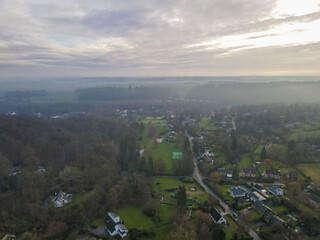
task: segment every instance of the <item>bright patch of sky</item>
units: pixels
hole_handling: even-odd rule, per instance
[[[289,16],[300,16],[316,12],[320,10],[320,1],[318,0],[278,0],[276,6],[271,13],[271,17],[278,18]]]

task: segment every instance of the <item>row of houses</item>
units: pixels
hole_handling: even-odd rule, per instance
[[[239,178],[243,178],[254,179],[256,176],[256,168],[250,168],[244,167],[246,168],[241,168],[239,171]],[[272,169],[267,169],[260,175],[265,178],[270,178],[276,180],[280,178],[281,178],[281,171],[278,170],[274,168],[270,168]],[[284,173],[283,173],[286,178],[293,181],[298,179],[298,173],[295,171],[284,171]]]

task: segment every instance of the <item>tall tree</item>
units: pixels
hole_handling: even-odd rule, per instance
[[[177,205],[180,206],[186,206],[186,189],[184,185],[183,186],[179,186],[179,188],[177,194]]]
[[[266,150],[265,147],[263,147],[260,154],[260,158],[264,160],[265,159],[267,158]]]
[[[225,240],[226,238],[226,234],[222,228],[214,228],[212,232],[212,235],[211,239],[214,240]]]

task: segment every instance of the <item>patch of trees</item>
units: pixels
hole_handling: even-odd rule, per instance
[[[230,82],[228,83],[213,83],[197,86],[190,92],[188,97],[194,99],[199,99],[210,100],[224,106],[231,105],[257,104],[274,103],[285,103],[308,102],[313,102],[318,101],[318,93],[320,89],[320,82],[306,82],[302,83],[294,82],[284,82],[262,83],[242,83]]]
[[[88,100],[103,101],[126,100],[152,99],[166,99],[172,97],[178,97],[178,92],[171,88],[166,88],[136,87],[123,88],[107,87],[101,88],[95,88],[79,89],[75,91],[79,96],[79,100]]]
[[[136,161],[137,143],[137,130],[135,126],[122,123],[111,118],[91,116],[84,116],[65,119],[53,120],[35,117],[19,116],[13,117],[0,115],[0,232],[5,231],[16,233],[26,232],[37,239],[65,239],[75,227],[80,227],[99,213],[104,213],[106,209],[115,209],[119,204],[132,203],[145,203],[150,197],[151,193],[148,181],[144,176],[140,175],[130,168],[130,163]],[[74,202],[60,209],[39,207],[42,202],[53,193],[60,190],[78,196],[83,200]],[[21,172],[14,176],[9,176],[9,169],[15,166],[21,167]],[[36,174],[37,166],[45,166],[46,174]],[[122,178],[121,174],[123,170],[128,170],[127,178]]]
[[[48,93],[44,90],[26,90],[24,91],[9,91],[4,94],[4,100],[7,101],[24,101],[28,100],[33,97],[40,97],[48,95],[46,94]]]

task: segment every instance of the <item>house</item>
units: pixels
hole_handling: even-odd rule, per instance
[[[3,240],[15,240],[16,238],[17,237],[13,234],[7,234],[2,238],[0,239]]]
[[[230,179],[232,179],[233,174],[233,170],[227,170],[222,168],[218,168],[220,169],[217,169],[217,172],[221,175],[225,176]]]
[[[253,168],[241,168],[239,171],[239,177],[242,178],[255,178],[256,176],[256,170]]]
[[[281,173],[277,170],[273,168],[271,169],[265,170],[262,174],[262,176],[266,178],[279,179],[281,177]]]
[[[46,172],[46,171],[45,167],[41,166],[37,166],[36,173],[39,174],[45,174]]]
[[[263,188],[264,187],[258,184],[255,184],[253,187],[254,189],[260,193],[265,194],[263,193],[267,193],[267,190]]]
[[[59,193],[55,193],[46,199],[41,205],[43,207],[48,207],[50,203],[53,203],[53,206],[58,208],[62,207],[67,204],[71,202],[73,197],[73,195],[72,194],[68,194],[60,190]]]
[[[168,139],[170,139],[170,141],[174,142],[178,136],[178,133],[177,133],[173,131],[172,131],[168,133]]]
[[[268,214],[270,215],[266,215],[264,218],[264,220],[267,224],[271,225],[279,223],[284,224],[284,221],[279,217],[273,214]]]
[[[245,196],[245,195],[241,189],[234,186],[233,186],[229,188],[229,192],[233,199],[234,198],[240,198]]]
[[[8,176],[15,176],[21,173],[22,169],[20,165],[18,166],[13,167],[9,169],[8,170],[8,174],[9,172]]]
[[[271,209],[266,206],[261,202],[259,201],[255,201],[253,204],[253,206],[256,210],[257,211],[261,214],[265,214],[271,212]]]
[[[249,195],[250,200],[254,201],[252,202],[260,201],[264,201],[267,199],[261,195],[257,192],[253,192],[250,194]]]
[[[109,236],[114,236],[118,234],[121,238],[125,238],[127,236],[128,230],[124,225],[122,221],[119,216],[114,213],[110,212],[108,212],[107,222],[105,226],[105,230],[111,235]]]
[[[283,194],[283,189],[282,191],[281,187],[274,185],[272,186],[268,189],[269,193],[270,193],[277,196],[282,196]]]
[[[213,221],[214,222],[218,224],[225,224],[227,223],[226,219],[222,217],[218,211],[214,208],[213,208],[209,211],[209,215]]]
[[[311,194],[309,197],[309,200],[310,204],[316,208],[319,208],[320,206],[320,198],[316,196]]]
[[[290,180],[294,180],[294,181],[298,179],[298,173],[295,171],[285,171],[284,174],[286,177],[287,178]]]

